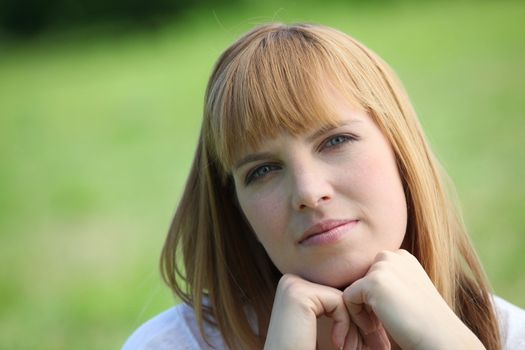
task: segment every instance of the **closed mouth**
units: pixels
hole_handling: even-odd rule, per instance
[[[305,231],[301,237],[298,241],[299,244],[320,243],[324,243],[328,241],[332,241],[338,237],[341,234],[347,229],[345,228],[350,228],[356,225],[359,220],[325,220],[314,225]]]

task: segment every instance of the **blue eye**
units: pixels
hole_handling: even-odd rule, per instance
[[[336,147],[349,141],[355,140],[354,139],[354,138],[348,135],[336,135],[336,136],[329,138],[324,144],[324,146],[329,148],[334,147]]]
[[[249,172],[246,178],[246,184],[248,184],[259,179],[264,177],[271,172],[280,168],[276,165],[269,164],[265,164],[254,169],[253,171]]]

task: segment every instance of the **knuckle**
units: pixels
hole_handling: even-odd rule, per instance
[[[309,286],[309,282],[304,280],[300,277],[292,274],[284,274],[279,281],[276,293],[276,297],[286,304],[288,307],[292,307],[300,313],[309,315],[313,312],[316,314],[323,309],[323,305],[314,292]]]
[[[300,288],[302,280],[297,276],[292,274],[284,274],[280,279],[278,283],[277,289],[282,291],[285,294],[297,294]]]
[[[402,249],[402,248],[398,250],[399,254],[404,255],[411,255],[406,249]]]
[[[383,290],[388,283],[389,276],[388,272],[383,269],[375,269],[377,270],[371,272],[367,278],[367,282],[369,283],[371,289],[378,291],[379,291]]]
[[[410,258],[414,258],[415,260],[415,258],[411,253],[404,249],[399,249],[398,252],[399,255],[403,257]]]
[[[348,287],[343,291],[342,296],[343,303],[347,306],[352,304],[353,302],[353,298],[356,292],[355,288],[351,287]]]
[[[283,287],[287,287],[293,285],[297,283],[298,277],[292,274],[284,274],[280,279],[278,285],[282,286]]]
[[[381,261],[390,260],[393,256],[394,253],[390,251],[386,250],[382,250],[384,251],[380,251],[376,256],[376,261]]]
[[[380,272],[386,270],[388,270],[390,265],[392,265],[389,261],[383,260],[381,260],[373,265],[372,267],[372,271],[376,271]]]

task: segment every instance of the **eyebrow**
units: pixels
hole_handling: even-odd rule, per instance
[[[360,120],[356,119],[352,119],[352,120],[341,122],[334,125],[324,125],[322,126],[316,131],[312,134],[308,136],[307,136],[306,140],[309,142],[313,141],[324,134],[336,129],[353,124],[357,124],[363,122]]]
[[[324,125],[322,126],[316,131],[312,134],[306,137],[307,142],[311,142],[319,137],[324,134],[338,128],[349,124],[350,123],[342,122],[344,123],[339,123],[334,126],[330,125]]]
[[[260,153],[256,153],[250,154],[245,157],[244,157],[235,164],[234,167],[236,170],[248,163],[262,160],[267,159],[272,157],[272,154],[268,152],[264,152]]]
[[[332,130],[345,126],[356,123],[360,123],[360,120],[352,119],[354,120],[339,123],[334,126],[328,125],[323,125],[316,131],[312,135],[307,136],[306,141],[311,142],[322,135]],[[252,162],[254,162],[270,158],[274,155],[269,152],[262,152],[260,153],[253,153],[246,156],[242,158],[234,165],[234,169],[237,170],[246,164]]]

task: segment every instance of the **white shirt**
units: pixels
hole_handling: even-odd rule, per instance
[[[525,349],[525,310],[524,310],[494,295],[494,303],[501,333],[503,349],[508,350],[512,350]]]
[[[207,349],[226,350],[221,334],[215,327],[205,324],[205,331],[212,347],[205,342],[199,331],[199,327],[192,308],[185,304],[179,304],[156,316],[142,325],[131,335],[123,346],[122,350],[175,350],[198,349]],[[525,310],[518,307],[496,296],[494,302],[502,336],[503,349],[510,350],[525,349]]]

